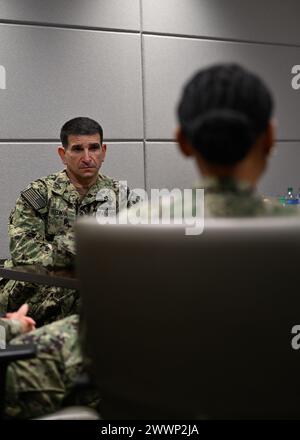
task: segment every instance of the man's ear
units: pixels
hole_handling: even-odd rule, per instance
[[[104,157],[105,157],[107,149],[107,145],[106,144],[102,144],[102,148],[101,146],[102,150],[102,153]]]
[[[189,142],[187,140],[180,127],[178,127],[175,134],[176,140],[183,155],[188,156],[193,156],[194,154],[194,150],[191,146]]]
[[[58,148],[58,153],[63,163],[66,164],[65,159],[65,151],[64,147],[60,146]]]

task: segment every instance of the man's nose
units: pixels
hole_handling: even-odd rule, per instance
[[[90,160],[90,153],[88,149],[85,149],[83,155],[83,160],[88,161]]]

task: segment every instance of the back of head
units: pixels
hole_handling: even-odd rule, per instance
[[[219,64],[202,70],[195,74],[184,88],[178,107],[178,116],[182,132],[190,143],[201,155],[208,162],[220,165],[233,165],[245,158],[257,139],[266,129],[271,117],[273,105],[271,93],[259,77],[236,64]]]
[[[63,146],[66,149],[68,145],[68,135],[91,135],[99,133],[101,142],[102,144],[103,138],[103,130],[99,123],[96,121],[87,117],[77,117],[68,121],[62,126],[60,134],[60,138]]]

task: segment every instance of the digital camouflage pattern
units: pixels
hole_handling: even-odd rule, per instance
[[[84,370],[87,363],[84,358],[84,366],[77,332],[78,316],[73,316],[44,327],[30,334],[14,339],[13,343],[37,341],[39,354],[38,360],[16,362],[9,370],[9,399],[6,411],[8,416],[34,417],[46,412],[60,409],[65,401],[65,395],[70,392],[75,376]],[[231,217],[297,214],[295,209],[290,210],[275,203],[265,201],[258,195],[253,190],[248,184],[227,179],[205,179],[200,187],[205,189],[205,215],[212,217]],[[97,395],[94,390],[84,395],[86,404],[93,404]],[[149,215],[149,211],[144,204],[138,206],[139,214]],[[129,217],[135,208],[127,213]]]
[[[11,260],[6,262],[6,267],[37,264],[47,267],[54,267],[59,268],[71,266],[73,262],[75,253],[75,245],[73,228],[77,216],[94,215],[108,216],[112,208],[112,203],[116,200],[116,212],[130,206],[139,201],[139,197],[118,181],[100,174],[95,184],[91,187],[83,199],[70,181],[65,170],[32,182],[26,190],[22,192],[9,218],[9,229]],[[0,313],[16,311],[24,302],[29,304],[31,317],[36,321],[39,326],[78,312],[79,295],[76,291],[62,288],[43,286],[11,280],[1,280],[2,287],[0,293]]]
[[[192,189],[192,197],[189,197],[184,203],[184,194],[181,196],[172,195],[170,190],[170,196],[166,195],[162,197],[159,204],[157,203],[153,206],[146,202],[119,216],[122,222],[128,217],[129,223],[131,218],[149,221],[154,218],[161,218],[164,212],[169,213],[171,219],[180,215],[183,219],[186,212],[195,217],[197,212],[196,205],[196,189],[204,189],[204,217],[233,217],[282,216],[299,215],[300,211],[295,205],[283,206],[276,200],[266,199],[259,195],[250,184],[244,181],[237,181],[231,178],[218,179],[220,178],[209,177],[202,180],[196,187]]]
[[[21,334],[21,323],[19,320],[13,319],[4,319],[0,318],[0,327],[4,328],[6,338],[6,342],[7,342]]]
[[[72,315],[64,319],[48,325],[34,331],[18,337],[12,340],[10,344],[37,344],[37,357],[12,363],[7,370],[6,405],[5,414],[6,418],[31,418],[50,413],[65,405],[88,405],[95,408],[100,401],[96,390],[89,388],[79,394],[74,393],[74,383],[83,371],[83,364],[80,346],[78,342],[78,315]]]
[[[293,206],[283,206],[276,200],[266,199],[259,195],[250,184],[244,181],[238,181],[231,178],[218,178],[211,177],[204,178],[199,188],[204,188],[204,211],[205,217],[245,217],[297,215],[297,209]]]

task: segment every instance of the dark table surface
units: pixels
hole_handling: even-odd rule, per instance
[[[78,289],[78,281],[76,278],[74,270],[52,269],[46,269],[45,267],[37,265],[25,265],[23,266],[17,266],[10,268],[0,267],[0,277],[10,279],[21,281],[25,281],[33,283],[42,284],[59,287],[63,287],[73,289]]]

